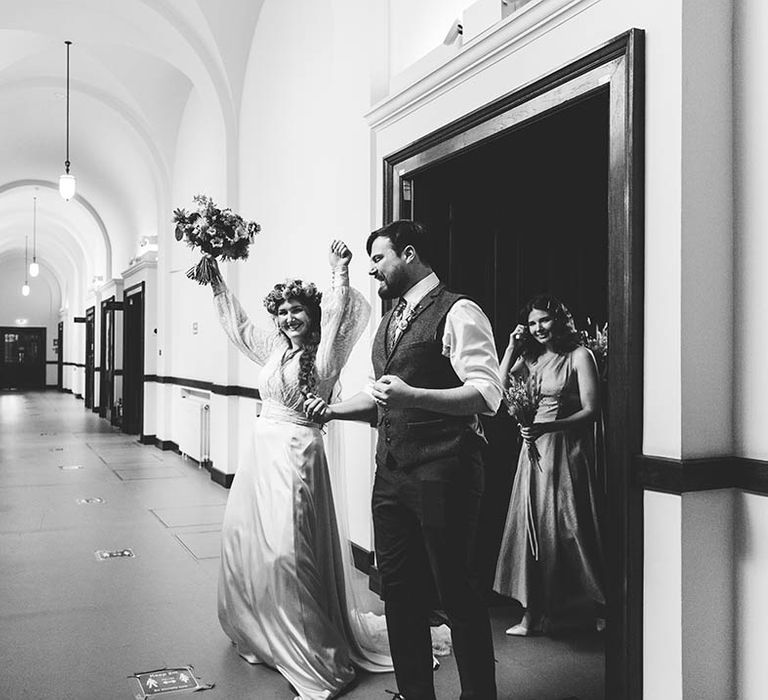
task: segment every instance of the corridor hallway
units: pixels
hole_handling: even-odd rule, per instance
[[[116,700],[133,698],[138,687],[128,676],[161,668],[192,665],[202,681],[215,684],[200,700],[290,700],[295,696],[279,673],[241,661],[221,630],[216,616],[216,587],[220,525],[228,492],[211,481],[208,473],[174,453],[139,444],[135,438],[120,433],[69,394],[0,392],[0,700]],[[512,639],[502,633],[511,620],[506,611],[498,611],[494,624],[500,699],[539,700],[602,699],[602,643],[596,636],[578,640]],[[363,700],[388,697],[383,690],[396,688],[392,674],[362,675],[359,683],[345,698]],[[458,681],[453,657],[444,657],[435,678],[439,699],[456,698]],[[136,557],[97,560],[96,551],[132,550]],[[103,499],[102,503],[78,503],[78,499]]]

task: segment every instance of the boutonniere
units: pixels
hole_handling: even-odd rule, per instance
[[[405,332],[409,327],[412,321],[416,314],[418,307],[418,305],[409,309],[408,312],[400,316],[397,320],[396,325],[398,329],[401,333]]]

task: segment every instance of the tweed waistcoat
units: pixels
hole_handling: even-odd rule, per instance
[[[430,389],[444,389],[458,387],[463,384],[451,366],[450,360],[442,355],[442,337],[446,317],[451,307],[459,300],[466,297],[446,291],[445,285],[441,284],[425,295],[409,316],[408,326],[400,335],[391,351],[387,353],[386,340],[393,311],[386,313],[379,326],[372,348],[372,359],[375,378],[390,374],[397,376],[411,386]],[[378,406],[378,436],[376,463],[394,469],[407,469],[416,465],[457,454],[463,436],[468,432],[479,432],[479,423],[476,415],[464,416],[452,416],[416,408],[385,408]]]

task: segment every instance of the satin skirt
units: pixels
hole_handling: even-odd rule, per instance
[[[218,589],[218,612],[221,626],[246,660],[276,668],[304,700],[323,700],[334,697],[352,681],[355,675],[346,634],[343,568],[327,462],[320,429],[295,412],[278,404],[267,403],[255,424],[250,459],[239,466],[230,491],[223,523],[221,561]]]
[[[538,464],[533,462],[525,445],[521,449],[499,556],[493,589],[499,593],[518,600],[522,606],[550,616],[567,615],[569,611],[588,610],[595,604],[604,604],[604,562],[599,520],[600,504],[599,486],[595,480],[593,440],[583,431],[559,431],[541,435],[535,442],[540,454]]]

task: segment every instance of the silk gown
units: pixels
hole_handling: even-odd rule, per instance
[[[568,617],[605,602],[603,578],[603,551],[600,533],[601,490],[596,467],[594,428],[589,425],[572,429],[541,434],[535,443],[540,456],[538,465],[532,463],[528,449],[523,445],[520,452],[493,587],[498,593],[516,599],[525,607],[541,613]],[[541,393],[535,422],[549,422],[575,413],[581,407],[576,374],[573,370],[572,353],[554,355],[534,363],[526,362],[526,371]]]
[[[222,283],[216,287],[215,301],[220,321],[231,341],[252,360],[263,365],[258,388],[264,404],[254,426],[249,454],[239,465],[228,498],[223,524],[218,596],[219,622],[242,656],[252,663],[263,663],[277,669],[304,700],[324,700],[335,696],[354,679],[354,663],[371,671],[391,670],[391,660],[387,655],[385,630],[380,630],[380,639],[372,639],[359,610],[355,610],[345,583],[344,561],[321,428],[302,414],[303,397],[298,385],[299,353],[291,353],[287,339],[274,329],[264,330],[250,322],[235,297]],[[321,341],[316,356],[317,394],[328,398],[350,353],[367,323],[371,308],[360,293],[339,280],[322,297]]]

